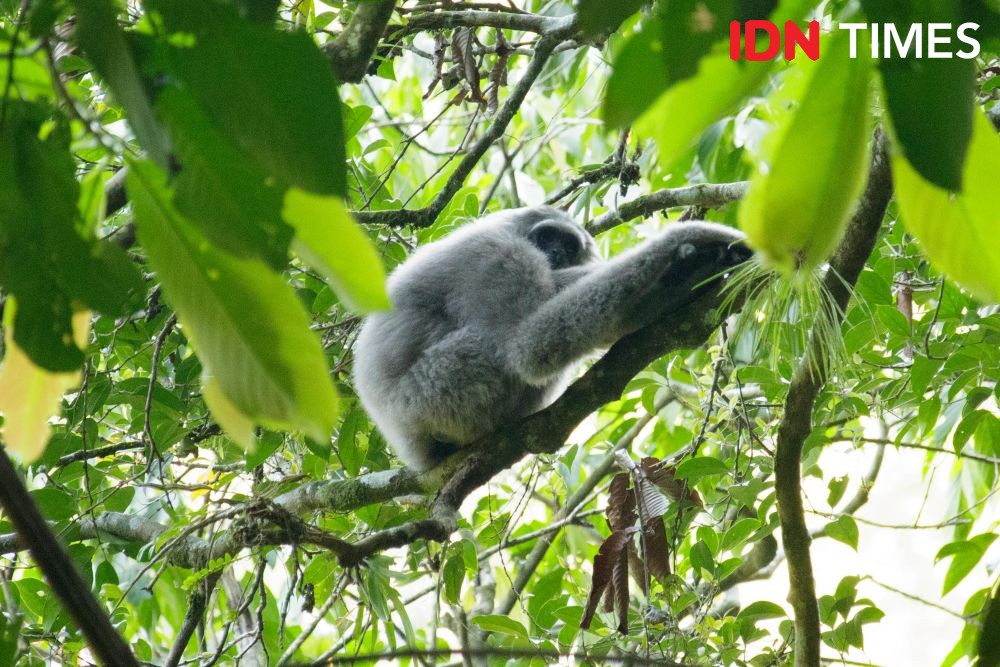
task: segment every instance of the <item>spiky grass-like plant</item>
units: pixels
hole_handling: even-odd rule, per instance
[[[824,283],[824,271],[800,269],[790,273],[773,270],[754,260],[738,268],[730,277],[725,286],[724,308],[732,309],[741,304],[731,341],[752,335],[752,355],[754,359],[766,359],[770,368],[777,369],[782,361],[792,361],[804,358],[812,372],[824,370],[829,374],[848,363],[841,330],[842,312]]]

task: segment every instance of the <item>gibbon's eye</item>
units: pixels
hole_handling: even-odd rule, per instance
[[[581,250],[581,243],[579,238],[574,234],[555,225],[549,224],[539,224],[529,233],[529,239],[538,249],[544,253],[552,269],[559,269],[578,264]]]

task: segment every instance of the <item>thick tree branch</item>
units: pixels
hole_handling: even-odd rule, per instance
[[[180,567],[203,568],[210,560],[233,554],[247,546],[308,543],[326,547],[347,564],[354,564],[381,550],[423,539],[445,540],[455,528],[455,511],[466,495],[531,452],[557,452],[571,431],[588,415],[606,403],[619,397],[630,380],[650,362],[671,351],[701,345],[721,321],[716,309],[721,299],[717,291],[711,291],[671,314],[670,318],[622,339],[553,405],[521,422],[510,425],[455,454],[436,469],[418,474],[406,468],[372,473],[355,478],[311,483],[277,498],[273,504],[259,503],[246,512],[258,521],[238,521],[209,541],[191,532],[169,541],[166,560]],[[432,508],[431,518],[376,533],[353,545],[315,529],[291,516],[315,510],[345,511],[417,493],[426,494],[441,489]],[[156,542],[169,528],[147,518],[106,511],[95,518],[82,519],[68,539],[90,539],[103,535],[146,544]],[[0,553],[15,551],[23,547],[14,535],[0,536]]]
[[[812,667],[820,664],[820,636],[819,619],[811,559],[809,550],[811,538],[805,521],[801,487],[800,467],[803,444],[812,430],[812,412],[818,393],[827,379],[828,367],[824,362],[830,355],[821,336],[813,336],[811,342],[813,348],[812,357],[818,364],[804,358],[794,375],[785,401],[783,415],[778,431],[775,458],[775,483],[778,512],[782,530],[782,542],[788,562],[790,586],[789,598],[795,614],[795,666]],[[891,176],[884,135],[878,130],[873,146],[873,158],[866,188],[843,239],[832,257],[825,281],[826,287],[838,308],[838,318],[843,316],[851,296],[851,291],[874,247],[892,191]]]
[[[45,577],[55,595],[82,632],[100,662],[107,665],[129,667],[138,665],[128,646],[113,626],[107,614],[77,571],[76,566],[62,547],[25,488],[20,476],[4,449],[0,445],[0,505],[23,541],[27,545],[36,564]]]
[[[332,41],[323,46],[323,50],[330,62],[340,82],[359,83],[365,75],[370,61],[392,15],[395,5],[395,0],[376,0],[367,2],[358,3],[354,13],[344,30]]]

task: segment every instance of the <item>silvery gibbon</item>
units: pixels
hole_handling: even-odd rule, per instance
[[[566,213],[548,206],[501,211],[468,224],[443,238],[420,248],[391,274],[387,286],[394,310],[367,316],[355,346],[354,379],[362,404],[404,463],[417,470],[428,470],[453,451],[491,432],[504,421],[528,415],[548,406],[561,392],[583,358],[692,301],[701,286],[752,257],[740,232],[719,224],[700,222],[675,223],[660,235],[607,261],[601,260],[592,237]]]

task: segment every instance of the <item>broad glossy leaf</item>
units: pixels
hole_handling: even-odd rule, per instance
[[[986,667],[1000,664],[1000,585],[995,585],[983,618],[978,641],[977,653],[979,660],[976,664]]]
[[[163,286],[164,294],[175,309],[204,366],[204,378],[217,382],[221,394],[243,415],[253,422],[278,429],[299,429],[318,441],[327,441],[335,418],[337,401],[321,346],[309,327],[308,315],[283,278],[258,260],[236,258],[214,248],[198,231],[171,206],[164,174],[149,162],[132,162],[127,186],[135,208],[139,238]],[[229,419],[222,425],[236,429],[234,436],[245,440],[245,424]]]
[[[856,523],[852,517],[844,515],[826,525],[824,529],[824,534],[849,546],[856,551],[858,550],[859,531]]]
[[[776,129],[770,140],[769,164],[759,169],[740,212],[740,223],[751,244],[772,263],[785,270],[815,267],[829,256],[841,237],[865,178],[868,160],[866,149],[869,133],[869,92],[870,59],[848,57],[850,34],[839,30],[824,41],[820,60],[797,59],[786,85],[790,91],[800,91],[799,107],[779,112]]]
[[[75,0],[76,15],[75,36],[81,48],[107,82],[119,104],[126,109],[129,122],[136,136],[149,156],[163,167],[168,163],[168,140],[163,129],[156,120],[132,49],[117,22],[118,6],[113,0]]]
[[[5,446],[27,464],[38,459],[43,452],[51,434],[49,420],[60,412],[62,396],[80,383],[80,371],[54,373],[37,366],[15,341],[15,312],[18,306],[12,297],[6,301],[4,316],[5,338],[5,352],[0,368],[0,412],[5,416],[1,429]],[[73,339],[78,348],[85,348],[89,330],[90,312],[78,311],[72,317]]]
[[[680,81],[669,88],[639,117],[634,126],[637,133],[642,136],[655,138],[661,167],[668,171],[694,145],[700,135],[713,123],[734,109],[745,98],[762,85],[773,66],[772,62],[738,62],[731,60],[728,53],[719,50],[703,57],[698,73],[693,77]]]
[[[997,233],[998,212],[1000,208],[1000,190],[996,187],[1000,173],[1000,139],[984,113],[977,111],[975,115],[974,131],[964,169],[964,186],[962,192],[954,195],[924,179],[904,157],[897,154],[892,157],[893,177],[902,220],[906,227],[920,242],[921,248],[936,266],[959,282],[981,300],[991,302],[1000,301],[1000,237]]]
[[[662,27],[659,18],[653,17],[643,22],[642,29],[631,37],[614,57],[612,72],[608,80],[602,112],[605,123],[612,128],[620,128],[628,125],[653,103],[668,86],[669,82],[663,62]]]
[[[720,43],[707,55],[702,58],[697,72],[694,76],[678,82],[666,89],[635,123],[635,130],[639,135],[656,138],[661,168],[670,170],[696,142],[700,135],[715,122],[735,109],[740,102],[760,87],[773,67],[773,61],[734,61],[730,59],[727,45]],[[783,0],[775,11],[772,20],[781,26],[786,20],[797,20],[815,3],[810,0]],[[653,85],[659,81],[660,74],[653,74]]]
[[[675,475],[678,479],[683,479],[693,482],[703,477],[714,475],[729,474],[729,469],[724,462],[717,458],[705,456],[700,456],[694,458],[686,459],[677,465]]]
[[[947,557],[952,558],[944,578],[941,596],[946,594],[962,581],[980,561],[988,548],[997,538],[997,534],[989,533],[984,533],[973,537],[966,541],[952,542],[941,548],[935,557],[935,562]]]
[[[478,616],[472,619],[474,623],[484,630],[517,637],[527,640],[529,637],[527,631],[521,623],[506,616],[494,614]]]
[[[592,36],[616,30],[626,18],[639,10],[639,9],[650,0],[616,0],[612,2],[605,0],[579,0],[577,7],[579,25],[584,34]]]
[[[670,0],[659,5],[662,18],[662,37],[664,64],[670,81],[675,82],[694,75],[700,59],[711,51],[716,43],[725,38],[728,44],[729,25],[734,20],[744,22],[750,19],[765,19],[777,4],[777,0]]]
[[[292,249],[308,264],[322,273],[343,303],[357,313],[388,309],[389,303],[385,290],[385,272],[381,260],[366,235],[352,219],[340,197],[316,195],[291,187],[286,193],[283,212],[284,219],[296,230]]]
[[[18,298],[20,305],[14,326],[16,343],[36,364],[52,372],[76,370],[84,359],[81,351],[73,342],[71,319],[79,304],[111,315],[125,314],[136,306],[142,295],[142,279],[123,251],[107,242],[96,242],[80,235],[79,190],[65,126],[57,118],[43,139],[39,136],[44,123],[51,121],[47,111],[38,106],[9,100],[0,136],[0,286]]]
[[[282,191],[268,180],[267,174],[214,128],[191,97],[185,91],[172,87],[163,91],[157,99],[156,109],[171,132],[174,150],[180,162],[180,170],[173,182],[175,204],[178,210],[198,226],[199,230],[221,249],[242,257],[257,257],[279,271],[287,264],[289,246],[293,231],[281,218]]]
[[[314,42],[304,33],[279,30],[273,26],[243,21],[229,8],[200,0],[158,0],[150,4],[162,12],[171,28],[194,32],[194,45],[175,47],[169,55],[170,66],[216,128],[246,154],[254,158],[276,181],[319,193],[346,196],[346,162],[340,102],[333,70]]]
[[[926,44],[923,57],[917,59],[913,51],[905,58],[895,57],[878,59],[887,108],[892,121],[893,135],[912,166],[927,180],[942,188],[955,191],[962,189],[963,165],[972,132],[974,85],[976,66],[974,61],[957,57],[945,58],[929,58]],[[861,0],[869,20],[879,24],[893,23],[904,37],[914,23],[926,32],[926,24],[937,23],[959,24],[959,0],[915,0],[911,2],[887,2],[883,0]]]

